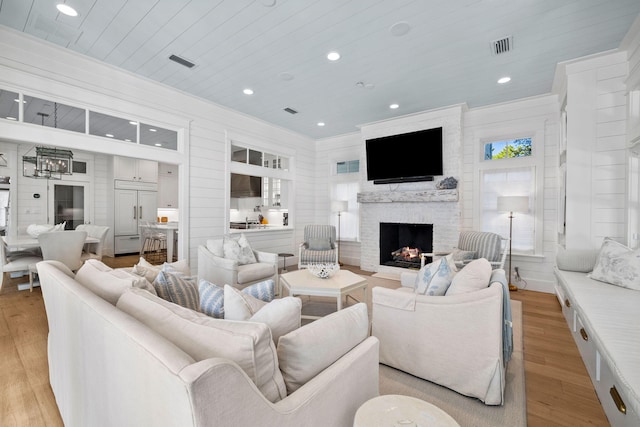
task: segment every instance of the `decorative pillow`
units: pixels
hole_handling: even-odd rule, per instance
[[[198,289],[195,278],[183,275],[182,273],[173,273],[160,271],[153,283],[153,285],[159,297],[165,300],[196,311],[200,311],[200,306]]]
[[[119,297],[129,288],[134,287],[143,289],[148,291],[155,295],[156,291],[153,287],[145,278],[134,275],[124,270],[114,270],[98,260],[92,259],[88,259],[78,271],[75,277],[76,280],[95,294],[114,305],[117,303]]]
[[[327,250],[331,250],[330,238],[323,238],[319,237],[317,238],[309,238],[308,243],[308,249],[311,250],[323,251]]]
[[[345,309],[330,314],[280,337],[277,348],[280,367],[288,392],[292,393],[366,339],[369,333],[369,322],[367,312],[367,306],[363,303],[359,303]]]
[[[270,329],[274,343],[277,343],[280,336],[284,335],[300,327],[301,321],[301,310],[302,304],[299,298],[291,297],[287,297],[275,300],[268,303],[260,300],[248,294],[242,292],[226,284],[224,290],[225,320],[237,320],[266,323]]]
[[[572,249],[568,250],[558,244],[558,249],[556,257],[556,265],[561,270],[568,271],[583,272],[587,273],[592,271],[597,260],[599,251],[591,249]]]
[[[275,284],[272,278],[264,281],[248,286],[242,289],[242,292],[250,295],[254,297],[263,301],[269,302],[273,300],[275,296]]]
[[[633,250],[624,245],[606,237],[601,248],[596,262],[592,272],[589,276],[593,279],[629,289],[640,290],[640,249]]]
[[[473,251],[463,250],[458,248],[454,248],[451,254],[454,262],[457,268],[461,268],[468,263],[477,257],[477,252]]]
[[[53,230],[55,226],[54,225],[44,224],[31,224],[27,227],[26,232],[27,234],[34,238],[37,238],[41,233],[53,231]]]
[[[428,264],[421,268],[416,278],[415,285],[415,292],[418,294],[434,296],[444,296],[455,275],[457,270],[453,263],[451,254],[432,263]]]
[[[199,291],[200,307],[201,312],[211,317],[222,319],[224,319],[224,289],[212,283],[205,280],[200,280],[198,288]]]
[[[124,293],[118,301],[117,308],[132,316],[180,348],[197,361],[218,357],[234,361],[248,376],[267,399],[274,402],[286,397],[286,389],[280,370],[276,351],[268,327],[262,323],[230,321],[212,318],[165,301],[148,293],[132,289]]]
[[[258,262],[257,261],[250,245],[243,233],[237,241],[230,237],[226,236],[224,237],[223,244],[224,258],[231,259],[237,261],[239,265],[249,264]]]
[[[145,277],[150,283],[154,282],[159,272],[166,268],[168,272],[175,271],[180,272],[187,276],[191,276],[190,268],[186,260],[181,260],[171,263],[164,263],[162,266],[150,264],[144,257],[140,257],[138,264],[134,265],[132,272],[137,275]]]
[[[492,273],[492,268],[490,262],[484,258],[478,258],[480,259],[473,260],[457,273],[453,279],[446,293],[447,296],[471,292],[488,287],[490,278]]]

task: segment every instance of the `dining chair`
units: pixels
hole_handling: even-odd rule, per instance
[[[87,236],[87,231],[57,231],[53,232],[47,232],[43,233],[38,236],[38,241],[42,251],[42,260],[55,260],[63,263],[71,270],[75,272],[82,266],[83,262],[81,255]],[[35,263],[29,266],[30,291],[33,291],[33,277],[37,272],[37,267]]]
[[[1,290],[4,280],[4,273],[23,272],[30,272],[30,266],[35,264],[43,260],[43,258],[30,251],[8,251],[3,240],[0,244],[0,262],[1,266],[0,277],[0,288]]]
[[[81,258],[84,261],[88,259],[94,259],[101,260],[105,241],[109,228],[108,226],[102,226],[90,224],[81,224],[76,227],[76,231],[86,231],[88,236],[96,238],[100,240],[98,243],[85,243],[83,249]]]

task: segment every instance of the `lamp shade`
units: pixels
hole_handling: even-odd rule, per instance
[[[529,196],[501,196],[497,198],[497,211],[518,212],[528,212],[529,202]]]
[[[348,201],[344,200],[333,200],[331,203],[331,211],[334,212],[344,212],[348,210]]]

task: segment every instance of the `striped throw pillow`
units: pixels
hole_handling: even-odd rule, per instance
[[[273,300],[275,296],[275,285],[274,280],[270,279],[246,287],[241,291],[265,302],[269,302]]]
[[[159,297],[163,299],[196,311],[200,311],[200,305],[198,289],[195,282],[195,278],[179,273],[172,273],[164,271],[160,271],[153,283],[153,285]]]
[[[222,319],[224,319],[224,289],[206,280],[200,280],[198,287],[200,300],[200,310],[205,314],[211,317]]]

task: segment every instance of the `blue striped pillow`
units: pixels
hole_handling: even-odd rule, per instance
[[[205,280],[200,280],[198,288],[200,299],[200,310],[207,315],[215,318],[224,319],[224,289],[216,285]]]
[[[163,299],[196,311],[200,311],[200,306],[198,289],[195,283],[195,279],[180,273],[171,273],[164,271],[160,271],[153,283],[154,288],[159,296]]]
[[[275,296],[275,285],[274,280],[270,279],[246,287],[241,291],[263,301],[269,302],[273,300]]]

